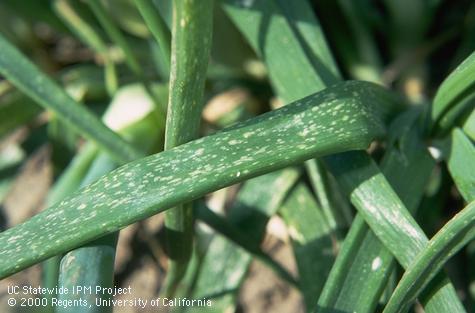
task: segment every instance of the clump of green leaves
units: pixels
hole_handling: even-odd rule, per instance
[[[475,149],[474,144],[475,48],[470,40],[475,33],[474,5],[423,1],[383,1],[380,8],[364,1],[316,1],[315,7],[306,1],[263,0],[85,1],[54,0],[50,6],[27,0],[23,9],[13,0],[0,4],[0,14],[21,27],[0,27],[0,114],[2,139],[19,127],[41,134],[36,140],[52,148],[55,176],[45,210],[0,233],[0,277],[4,278],[42,261],[44,286],[114,285],[114,267],[118,230],[166,210],[164,249],[170,263],[161,292],[166,295],[213,299],[212,311],[220,312],[236,310],[239,291],[254,258],[270,268],[282,280],[301,293],[307,312],[404,312],[419,304],[428,312],[466,312],[474,307],[475,257],[471,243],[475,236]],[[284,222],[299,275],[293,275],[261,247],[268,221],[276,215]],[[32,152],[26,146],[19,154],[1,154],[0,167],[2,199],[15,178],[19,164]],[[46,54],[41,44],[51,40],[55,50],[67,36],[86,51],[86,57]],[[236,89],[243,98],[223,100],[215,120],[201,121],[204,104],[227,94]],[[205,197],[211,193],[239,183],[237,194],[229,193],[220,213],[213,211]],[[458,47],[449,57],[440,55],[448,44]],[[213,233],[203,232],[196,222],[208,223]],[[93,306],[82,312],[102,312],[110,310]],[[286,105],[269,111],[276,98]],[[441,13],[446,10],[461,19],[457,22]],[[30,124],[45,109],[48,117]],[[446,33],[437,28],[439,24],[450,30]]]

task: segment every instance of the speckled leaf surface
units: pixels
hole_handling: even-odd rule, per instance
[[[391,95],[382,88],[369,83],[357,82],[347,82],[308,97],[277,110],[239,124],[217,134],[193,141],[175,148],[125,165],[24,223],[0,234],[1,251],[0,270],[2,277],[54,255],[68,250],[139,220],[160,212],[177,204],[195,199],[207,193],[246,179],[301,162],[312,157],[345,151],[366,148],[374,139],[383,135],[385,131],[383,122],[386,115],[380,108],[394,106]]]
[[[213,9],[214,0],[175,0],[173,4],[173,14],[171,60],[168,107],[167,114],[165,138],[165,150],[173,148],[198,137],[202,110],[204,103],[203,99],[206,75],[210,54],[212,33]],[[171,295],[184,275],[191,255],[193,243],[193,213],[191,203],[185,203],[169,210],[165,216],[165,222],[167,242],[166,243],[169,254],[169,269],[167,275],[167,294]]]

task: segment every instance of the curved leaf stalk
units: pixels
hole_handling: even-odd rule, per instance
[[[314,157],[351,150],[364,149],[375,139],[384,135],[386,118],[391,114],[387,109],[398,105],[382,87],[366,82],[345,82],[268,113],[238,124],[215,134],[127,164],[114,171],[49,208],[22,224],[0,233],[0,278],[10,275],[54,255],[73,249],[87,242],[118,230],[130,224],[170,208],[175,205],[193,200],[205,194],[253,177],[267,173]]]

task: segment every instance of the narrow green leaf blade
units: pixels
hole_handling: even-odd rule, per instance
[[[274,87],[285,102],[290,102],[322,89],[326,86],[337,82],[336,75],[336,66],[327,64],[331,62],[327,47],[322,42],[323,35],[307,1],[299,1],[290,5],[284,3],[288,1],[269,0],[248,2],[241,0],[223,0],[224,9],[260,57],[265,62]],[[307,11],[306,17],[310,19],[308,23],[298,23],[290,19],[297,12]],[[295,35],[309,25],[312,25],[313,34],[309,35]],[[308,36],[313,39],[310,44],[303,45],[299,37],[303,40]],[[287,10],[287,18],[281,5],[293,10]],[[317,52],[311,48],[323,48],[323,50]]]
[[[408,268],[420,252],[424,249],[428,242],[427,237],[401,201],[377,166],[365,152],[356,151],[325,157],[326,161],[339,182],[350,195],[351,201],[362,215],[374,233],[404,268]],[[444,279],[424,305],[427,311],[437,310],[441,308],[449,309],[453,312],[464,312],[464,308],[458,298],[455,290],[448,279]]]
[[[467,118],[463,125],[463,130],[472,141],[475,141],[475,110],[473,110]]]
[[[318,298],[314,295],[320,294],[334,260],[334,251],[332,233],[332,229],[326,224],[322,209],[318,205],[308,189],[303,183],[299,183],[289,194],[287,198],[279,210],[283,217],[289,230],[289,235],[291,239],[296,262],[299,273],[299,278],[300,286],[304,296],[306,307],[309,309],[315,307]]]
[[[358,312],[373,312],[395,264],[393,255],[385,247],[364,222],[359,213],[353,223],[341,249],[319,301],[319,310],[325,311],[340,310],[354,310]],[[419,130],[414,125],[400,135],[399,139],[389,148],[382,161],[381,170],[410,212],[414,212],[422,196],[425,187],[435,164],[421,139]],[[414,112],[407,112],[400,116],[393,124],[405,127],[414,123]]]
[[[114,43],[122,49],[126,63],[134,73],[140,77],[144,77],[144,74],[138,60],[130,46],[127,40],[124,36],[119,28],[111,17],[106,11],[102,3],[98,1],[94,0],[87,0],[87,3],[98,20],[108,35],[113,41]]]
[[[459,65],[444,81],[439,88],[433,102],[431,116],[435,128],[440,127],[441,126],[436,124],[441,122],[445,115],[454,115],[448,120],[453,121],[457,115],[467,110],[473,111],[475,106],[473,96],[474,91],[475,93],[475,79],[473,74],[475,71],[475,51]],[[444,121],[443,129],[448,128],[451,124]]]
[[[148,0],[134,0],[136,6],[143,18],[148,28],[156,40],[163,55],[164,56],[168,66],[170,66],[171,54],[171,37],[170,32],[165,22],[160,15],[158,11],[154,6],[152,1]]]
[[[422,291],[427,284],[433,279],[451,257],[472,240],[475,238],[475,202],[472,202],[453,218],[431,239],[426,248],[422,250],[411,266],[407,270],[401,280],[383,312],[387,313],[402,312],[406,311],[408,307]]]
[[[201,266],[195,287],[192,294],[194,298],[213,297],[213,308],[216,312],[235,311],[237,293],[244,279],[253,256],[239,246],[225,238],[218,233],[212,240],[208,247]],[[227,221],[254,242],[255,247],[259,247],[264,235],[267,222],[270,217],[275,214],[288,191],[299,177],[298,171],[292,168],[288,168],[255,178],[245,182],[238,195],[235,204],[231,207]],[[195,311],[191,307],[188,311]]]
[[[106,44],[101,37],[98,31],[93,26],[90,20],[84,17],[85,10],[81,10],[82,3],[80,2],[65,0],[52,0],[52,5],[57,14],[63,21],[66,26],[82,41],[104,59],[104,75],[106,88],[109,94],[112,95],[117,91],[118,85],[118,78],[115,64],[109,52]]]
[[[194,207],[194,211],[196,218],[202,221],[215,230],[219,234],[224,236],[229,240],[236,244],[257,259],[261,261],[276,273],[280,277],[287,281],[289,283],[297,287],[298,284],[293,276],[279,264],[270,257],[260,248],[259,243],[253,236],[250,236],[246,233],[241,231],[231,223],[208,208],[203,203],[199,203]],[[216,273],[215,268],[216,259],[212,257],[215,261],[214,265],[205,270],[204,269],[206,263],[201,265],[200,273],[211,270],[212,275],[216,275],[217,280],[227,279],[222,275]],[[241,267],[241,266],[248,267],[240,261],[236,266]],[[209,275],[205,274],[201,274],[203,275],[209,279]],[[261,178],[272,174],[273,173],[261,176]],[[273,188],[272,191],[276,191]]]
[[[348,152],[335,156],[327,157],[325,161],[335,175],[337,179],[351,197],[352,202],[363,216],[372,229],[375,233],[393,253],[403,265],[409,266],[411,262],[419,251],[426,245],[427,239],[422,230],[406,209],[372,159],[365,152]],[[362,183],[356,184],[357,181]]]
[[[52,80],[43,73],[31,62],[24,56],[2,36],[0,34],[0,73],[6,77],[10,82],[42,106],[53,111],[66,123],[70,125],[103,148],[120,161],[128,161],[139,158],[143,155],[132,147],[132,146],[108,128],[96,117],[92,113],[72,99],[69,95]]]
[[[462,196],[467,202],[475,200],[475,148],[472,142],[465,135],[462,130],[457,128],[452,131],[450,153],[448,157],[447,163],[449,171],[458,189]]]

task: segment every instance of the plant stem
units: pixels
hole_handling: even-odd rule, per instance
[[[167,117],[165,141],[165,151],[192,140],[198,136],[203,100],[204,88],[207,68],[211,46],[213,11],[213,0],[178,0],[174,2],[173,10],[172,43],[169,102]],[[165,219],[167,241],[166,242],[170,260],[166,288],[166,294],[173,294],[184,275],[192,252],[193,234],[193,214],[191,203],[178,206],[167,212]]]

